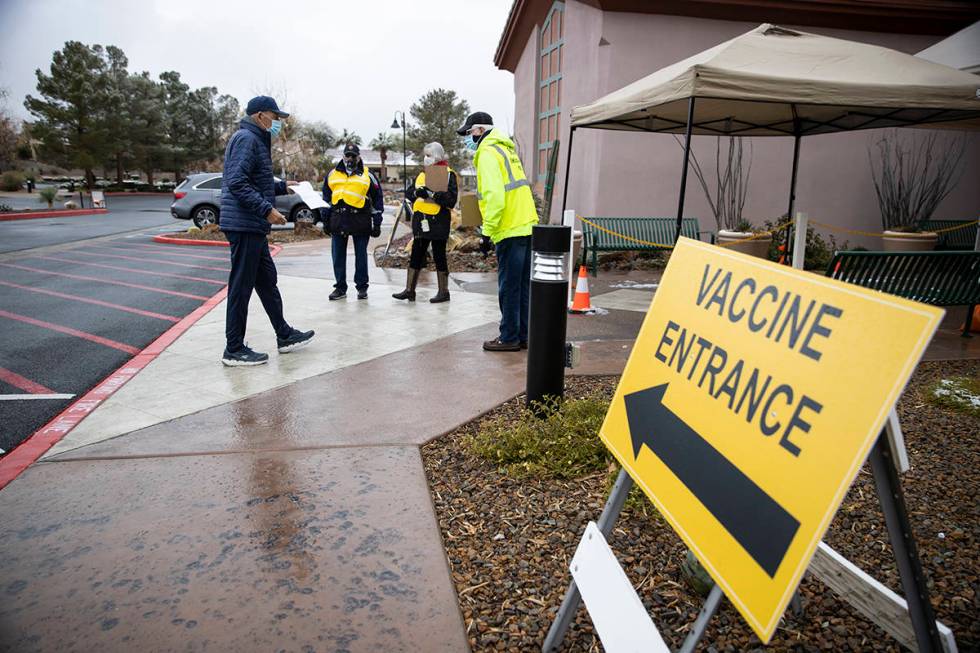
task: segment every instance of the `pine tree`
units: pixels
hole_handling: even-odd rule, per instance
[[[421,161],[423,148],[427,143],[438,142],[443,146],[450,164],[459,171],[467,161],[466,151],[460,138],[456,133],[456,129],[463,124],[470,111],[468,103],[456,95],[455,91],[438,88],[428,92],[409,108],[415,124],[408,127],[408,148],[417,161]]]

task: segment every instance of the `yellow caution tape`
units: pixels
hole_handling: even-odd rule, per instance
[[[673,249],[674,245],[672,244],[657,243],[640,239],[616,232],[601,226],[581,216],[576,216],[582,222],[589,225],[598,230],[625,240],[647,246],[656,247],[664,249]],[[760,232],[748,237],[732,242],[716,245],[720,247],[730,247],[741,243],[759,239],[776,233],[791,226],[793,221],[788,221],[768,231]]]

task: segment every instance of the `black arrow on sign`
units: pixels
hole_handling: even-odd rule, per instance
[[[668,384],[663,384],[624,396],[634,455],[637,459],[644,445],[656,455],[722,525],[770,577],[774,577],[800,525],[796,519],[700,435],[662,404]]]

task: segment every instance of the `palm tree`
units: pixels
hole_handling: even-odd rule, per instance
[[[351,130],[344,128],[337,141],[338,146],[342,147],[348,143],[352,143],[360,147],[362,144],[362,138]]]
[[[384,132],[379,132],[369,145],[369,147],[378,151],[381,159],[381,176],[383,180],[387,180],[386,163],[388,151],[395,146],[395,142],[392,136]]]

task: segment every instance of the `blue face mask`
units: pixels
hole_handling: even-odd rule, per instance
[[[471,151],[476,151],[478,148],[478,137],[474,135],[470,135],[465,141],[464,144],[467,149]]]
[[[274,119],[269,129],[270,136],[274,138],[278,136],[282,129],[282,120]]]

